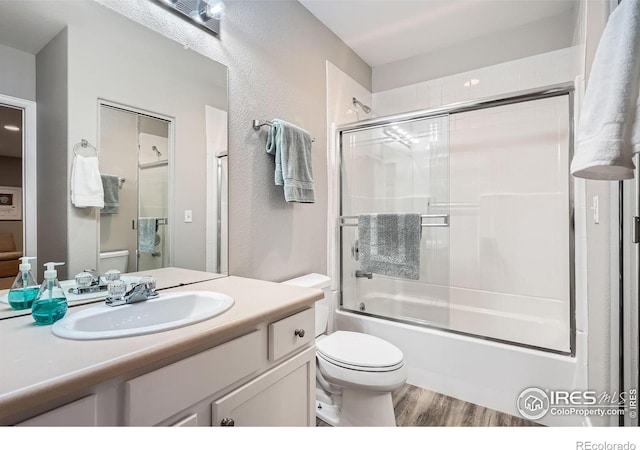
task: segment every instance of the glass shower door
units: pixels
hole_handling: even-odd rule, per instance
[[[341,255],[342,305],[344,309],[401,321],[420,322],[446,328],[449,323],[449,171],[449,116],[440,116],[426,119],[409,120],[352,131],[346,131],[341,134]],[[359,221],[372,220],[370,214],[393,214],[390,219],[402,222],[404,213],[421,215],[418,256],[406,257],[399,243],[416,241],[413,236],[405,236],[405,231],[385,230],[388,241],[385,249],[403,265],[417,270],[417,277],[406,278],[383,268],[380,272],[370,271],[363,264],[363,246],[372,243],[369,234],[375,232],[373,228],[367,229],[358,226]]]

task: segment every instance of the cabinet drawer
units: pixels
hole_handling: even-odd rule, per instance
[[[246,335],[170,365],[125,382],[125,424],[136,426],[147,426],[156,424],[196,403],[258,370],[264,362],[264,334],[257,330]]]
[[[272,323],[268,326],[269,343],[268,348],[269,361],[274,361],[306,345],[315,339],[315,317],[314,308],[310,308],[276,322]]]
[[[86,426],[97,426],[96,401],[96,395],[91,395],[84,398],[68,404],[18,424],[18,426],[34,426],[38,427],[59,426],[73,427]]]

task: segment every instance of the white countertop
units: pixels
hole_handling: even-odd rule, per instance
[[[175,288],[169,290],[204,290],[222,292],[234,298],[235,304],[230,310],[217,317],[192,325],[172,330],[140,336],[106,340],[80,341],[58,338],[52,334],[50,326],[36,326],[30,316],[0,320],[0,424],[12,424],[12,419],[42,405],[70,395],[127,373],[191,351],[197,348],[216,345],[239,335],[261,322],[293,313],[310,306],[322,297],[322,291],[318,290],[231,276]],[[155,273],[159,286],[164,285],[171,276],[183,281],[188,274],[175,272],[186,269],[160,269],[167,273],[161,274]],[[87,305],[69,309],[68,314],[91,306]]]

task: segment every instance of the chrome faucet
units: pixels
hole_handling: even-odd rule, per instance
[[[372,272],[367,272],[360,270],[356,270],[355,275],[356,278],[363,278],[372,279],[373,277],[373,276]]]
[[[142,277],[138,283],[129,290],[126,290],[126,283],[121,280],[117,280],[110,283],[108,288],[109,296],[106,298],[105,303],[110,306],[117,306],[145,301],[151,299],[156,298],[160,295],[155,290],[156,286],[156,282],[154,278],[150,277]]]

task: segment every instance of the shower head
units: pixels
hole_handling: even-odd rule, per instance
[[[161,153],[155,145],[153,147],[152,145],[152,149],[157,155],[159,159],[162,155]]]
[[[354,97],[353,96],[352,101],[353,105],[359,105],[366,114],[368,114],[371,112],[371,108],[369,106],[365,105]]]

